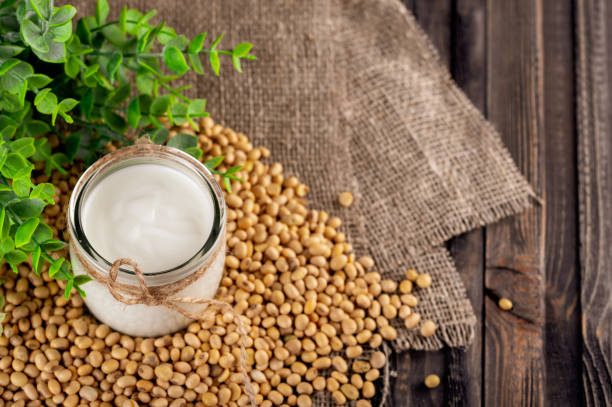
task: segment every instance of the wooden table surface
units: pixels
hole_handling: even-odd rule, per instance
[[[448,66],[455,80],[487,118],[496,126],[517,164],[542,199],[542,204],[491,226],[461,236],[448,243],[479,320],[474,346],[465,351],[412,352],[396,356],[397,374],[393,384],[391,406],[439,406],[443,405],[488,406],[596,406],[612,404],[612,109],[610,100],[612,81],[612,2],[603,0],[404,0],[438,49],[443,62]],[[430,390],[423,385],[423,378],[432,372],[443,378],[440,387]],[[499,297],[508,297],[515,303],[512,312],[501,311],[496,304]]]

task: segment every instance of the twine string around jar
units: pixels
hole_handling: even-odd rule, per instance
[[[246,365],[247,357],[246,349],[247,333],[240,316],[230,304],[214,299],[210,299],[187,296],[183,297],[174,295],[205,275],[209,267],[223,248],[223,245],[219,245],[206,262],[193,273],[181,280],[161,286],[149,287],[146,283],[143,272],[134,260],[127,258],[118,259],[114,261],[107,275],[99,272],[93,268],[90,264],[75,247],[73,242],[71,242],[73,249],[86,272],[95,280],[106,285],[112,296],[118,301],[127,305],[162,306],[177,312],[190,319],[204,321],[212,314],[207,307],[203,312],[193,312],[176,304],[197,304],[213,306],[230,313],[233,317],[240,335],[240,351],[239,366],[245,382],[245,387],[252,407],[256,406],[253,387],[248,374]],[[119,270],[124,265],[131,266],[138,282],[138,286],[121,283],[117,281]]]

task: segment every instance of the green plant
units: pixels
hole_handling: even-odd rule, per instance
[[[197,130],[199,118],[207,116],[205,99],[190,99],[182,93],[188,86],[174,87],[172,82],[190,70],[203,75],[202,57],[206,57],[213,72],[219,75],[220,57],[229,57],[238,71],[242,70],[240,61],[256,59],[249,53],[253,45],[244,41],[230,50],[219,49],[221,34],[206,47],[207,34],[203,32],[190,40],[163,23],[151,24],[155,10],[145,13],[124,7],[117,20],[107,21],[109,10],[107,0],[98,0],[95,15],[78,19],[75,31],[72,23],[77,10],[71,4],[55,8],[52,0],[1,0],[0,6],[0,256],[16,273],[17,265],[30,258],[35,271],[39,273],[44,262],[49,263],[49,276],[67,281],[65,296],[73,287],[84,296],[81,285],[88,281],[89,277],[72,275],[69,262],[63,258],[55,259],[49,254],[64,247],[65,243],[53,238],[52,229],[44,223],[41,214],[47,204],[53,204],[54,186],[48,183],[33,185],[31,177],[35,162],[42,161],[48,175],[53,169],[65,173],[64,166],[77,158],[88,164],[96,160],[110,141],[125,145],[133,143],[136,138],[146,135],[154,142],[180,148],[198,158],[202,155],[195,136],[180,134],[170,139],[166,125],[183,125],[187,123]],[[212,171],[222,176],[226,189],[240,167],[234,167],[222,173],[215,169],[224,159],[219,157],[205,163]],[[62,141],[58,148],[53,149],[46,137],[54,132]],[[65,136],[54,127],[59,120],[70,126],[69,136]]]

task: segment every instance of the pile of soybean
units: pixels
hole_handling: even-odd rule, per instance
[[[433,321],[423,321],[413,308],[432,282],[428,275],[407,269],[404,281],[382,280],[371,257],[356,257],[341,228],[341,220],[322,211],[308,209],[305,200],[308,188],[295,177],[285,177],[281,163],[266,164],[261,160],[270,156],[267,148],[253,147],[246,136],[214,123],[209,117],[201,121],[199,140],[205,160],[222,154],[225,158],[220,170],[237,165],[245,166],[238,174],[245,182],[233,182],[231,195],[226,193],[228,212],[226,269],[216,298],[230,303],[242,318],[247,330],[247,366],[258,405],[311,407],[316,392],[329,392],[333,401],[340,406],[350,402],[358,407],[369,407],[376,392],[376,384],[387,361],[381,347],[383,341],[396,339],[397,333],[389,320],[401,317],[408,329],[418,329],[423,336],[432,335],[437,327]],[[231,313],[219,313],[206,321],[193,322],[185,331],[157,338],[135,338],[115,332],[89,315],[79,295],[74,292],[68,301],[63,296],[63,282],[50,279],[45,270],[38,276],[24,264],[15,275],[5,265],[0,272],[3,282],[0,291],[6,299],[3,333],[0,337],[0,406],[125,406],[148,405],[155,407],[204,406],[245,406],[250,404],[238,363],[240,336]],[[57,237],[65,239],[66,215],[70,191],[82,170],[82,166],[74,166],[66,177],[56,172],[50,178],[41,173],[34,182],[52,182],[56,187],[56,205],[47,208],[44,214]],[[171,135],[191,129],[173,129]]]

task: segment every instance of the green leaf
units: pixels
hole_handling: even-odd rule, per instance
[[[75,99],[71,98],[66,98],[61,101],[58,106],[60,112],[62,113],[66,113],[70,111],[75,107],[77,106],[79,102]]]
[[[239,57],[233,56],[232,57],[232,62],[235,68],[238,72],[242,73],[242,70],[240,61]]]
[[[158,34],[157,39],[162,45],[167,45],[170,41],[176,37],[176,33],[172,27],[166,27]]]
[[[21,247],[29,243],[36,228],[40,222],[39,218],[33,218],[28,220],[19,226],[15,234],[15,243],[16,247]]]
[[[70,297],[71,291],[73,287],[74,283],[74,280],[70,279],[67,282],[64,293],[64,297],[67,301]]]
[[[208,161],[205,162],[205,166],[209,169],[214,169],[220,165],[223,161],[224,160],[224,156],[221,155],[208,160]]]
[[[113,45],[117,47],[122,47],[127,40],[126,36],[120,29],[117,25],[111,25],[104,27],[101,31],[104,37]]]
[[[40,274],[42,263],[40,262],[41,252],[41,247],[37,245],[31,255],[32,265],[33,269],[36,274]]]
[[[74,281],[75,285],[80,286],[89,282],[93,280],[93,278],[88,275],[83,274],[74,277]]]
[[[50,27],[53,27],[61,25],[71,20],[77,12],[76,8],[70,5],[65,5],[55,9],[51,18],[49,22]]]
[[[49,268],[49,272],[48,270],[49,277],[54,278],[59,272],[62,265],[62,263],[66,260],[63,258],[59,258],[53,262]]]
[[[52,80],[49,76],[42,74],[33,74],[29,76],[28,75],[27,81],[28,79],[28,85],[32,88],[36,89],[40,89],[49,84]]]
[[[16,215],[23,219],[35,217],[39,216],[46,205],[45,203],[37,199],[29,199],[14,203],[9,205]]]
[[[34,154],[36,150],[34,144],[34,139],[30,137],[23,138],[12,141],[8,144],[12,152],[17,153],[26,158],[30,157]]]
[[[151,137],[151,141],[156,144],[161,145],[165,143],[169,136],[169,131],[168,129],[164,127],[160,127],[153,133]]]
[[[77,21],[76,33],[78,37],[83,44],[92,44],[92,39],[91,32],[87,23],[86,19],[82,18],[84,19],[79,19],[78,23]]]
[[[51,19],[53,7],[53,2],[50,0],[29,0],[30,4],[36,12],[41,19],[47,20]]]
[[[33,21],[29,20],[24,20],[21,26],[20,30],[23,37],[27,45],[29,45],[33,50],[44,53],[49,51],[49,46],[48,42],[44,40],[42,28],[36,25]]]
[[[19,59],[12,58],[5,61],[5,62],[0,65],[0,75],[3,75],[15,66],[21,62]]]
[[[113,111],[114,110],[105,107],[102,111],[102,115],[104,120],[109,127],[119,133],[124,133],[127,129],[127,124],[124,118]]]
[[[166,65],[170,70],[179,75],[182,75],[189,70],[189,66],[188,66],[184,57],[181,51],[177,47],[173,46],[168,46],[164,48],[163,54],[163,58]]]
[[[20,54],[25,48],[17,45],[9,44],[0,44],[0,58],[9,58]]]
[[[199,54],[188,53],[188,58],[194,71],[198,74],[200,75],[204,74],[203,67],[200,58]]]
[[[49,240],[40,245],[46,250],[51,251],[56,251],[66,247],[67,244],[65,242],[58,240]]]
[[[177,35],[172,38],[165,46],[165,47],[169,47],[173,46],[179,49],[180,50],[184,50],[188,47],[189,41],[186,36],[182,35]]]
[[[12,265],[16,265],[21,263],[27,260],[27,255],[21,250],[16,249],[10,251],[4,255],[5,260],[11,264]]]
[[[198,159],[200,159],[203,154],[203,152],[200,148],[196,147],[189,147],[184,149],[185,152],[191,155],[195,158]]]
[[[67,76],[74,79],[80,72],[80,62],[78,58],[71,56],[67,58],[66,59],[64,63],[64,70]]]
[[[143,74],[136,75],[136,85],[139,92],[143,94],[152,95],[154,87],[154,79],[147,73]]]
[[[45,202],[49,204],[54,204],[53,198],[55,194],[55,189],[53,185],[49,183],[42,183],[35,186],[32,190],[29,196],[30,199],[38,199]]]
[[[44,114],[51,114],[55,109],[57,105],[57,99],[56,95],[51,92],[51,89],[47,88],[39,92],[35,98],[34,103],[38,111]]]
[[[206,100],[204,99],[195,99],[190,102],[188,110],[188,114],[191,116],[196,116],[205,114],[206,104]]]
[[[30,120],[26,122],[26,132],[29,137],[36,137],[47,133],[51,131],[50,127],[46,122],[39,120]]]
[[[248,42],[243,42],[234,47],[232,54],[237,57],[242,57],[248,55],[249,52],[252,48],[253,46],[254,45]]]
[[[128,33],[132,35],[136,35],[138,31],[138,26],[137,22],[142,18],[142,13],[135,9],[129,9],[126,13],[126,26],[125,28]]]
[[[10,222],[8,218],[6,218],[6,210],[3,206],[0,210],[0,232],[1,232],[6,229],[5,226],[5,221],[8,225]],[[1,249],[0,251],[0,255],[2,255],[4,253]],[[5,237],[2,233],[2,238]]]
[[[16,94],[23,90],[27,89],[27,85],[26,81],[28,77],[34,73],[34,71],[31,65],[25,62],[21,61],[20,63],[15,65],[4,74],[5,75],[0,76],[2,86],[7,92],[11,93]]]
[[[211,49],[216,49],[216,48],[219,44],[222,38],[223,38],[223,34],[220,34],[213,42],[211,45]]]
[[[159,117],[164,116],[168,110],[170,106],[171,102],[171,95],[164,95],[154,100],[151,105],[150,111],[149,113],[154,116]]]
[[[111,92],[108,96],[106,101],[106,105],[111,106],[116,106],[120,105],[128,99],[131,93],[131,82],[126,82]]]
[[[76,156],[79,148],[81,144],[81,136],[78,131],[76,132],[72,132],[68,137],[65,142],[65,152],[69,160],[72,161]],[[82,130],[84,129],[80,129],[80,131]],[[87,129],[84,130],[87,131]]]
[[[188,134],[183,133],[179,133],[172,138],[168,141],[167,146],[177,148],[183,150],[190,147],[194,147],[198,145],[198,140],[196,136]]]
[[[7,237],[8,237],[10,229],[11,223],[10,219],[6,218],[4,213],[2,213],[3,221],[0,225],[1,226],[0,231],[0,235],[3,239]],[[5,210],[3,207],[2,211],[4,212]]]
[[[127,14],[128,10],[127,6],[124,6],[120,15],[119,20],[120,28],[122,32],[126,33],[127,31]]]
[[[98,0],[96,4],[95,14],[98,25],[101,25],[105,23],[108,15],[109,13],[109,6],[107,0]]]
[[[217,76],[219,75],[220,67],[220,62],[219,57],[217,52],[210,52],[209,57],[210,63],[213,70]]]
[[[129,124],[132,128],[137,129],[139,125],[142,115],[141,116],[140,103],[140,97],[136,97],[131,100],[128,106],[126,114],[127,120]]]
[[[18,125],[17,121],[5,114],[0,114],[0,128],[3,128],[7,126],[12,126],[16,127]]]
[[[115,76],[120,66],[123,61],[123,55],[119,52],[115,52],[112,56],[108,63],[107,68],[109,80],[111,81],[111,83],[115,81]]]
[[[81,101],[80,108],[81,113],[89,120],[90,120],[94,104],[94,94],[92,89],[88,89],[88,90],[83,97]]]
[[[9,126],[5,126],[1,131],[0,129],[0,140],[5,140],[12,139],[15,134],[17,130],[17,126],[13,125],[7,125]]]
[[[33,185],[29,176],[22,177],[13,179],[12,187],[17,196],[24,198],[29,196],[30,189]]]
[[[99,70],[100,66],[99,64],[93,64],[95,65],[88,66],[84,72],[83,74],[84,78],[88,78],[95,74],[98,70]]]
[[[17,153],[12,152],[7,155],[6,160],[0,171],[4,177],[12,179],[15,178],[19,178],[25,176],[29,176],[34,166],[21,155]]]
[[[196,35],[190,42],[187,51],[187,53],[192,54],[198,54],[201,50],[203,47],[205,39],[207,35],[207,33],[203,33]]]
[[[72,23],[69,21],[61,25],[55,27],[49,28],[48,35],[45,37],[51,37],[54,42],[62,43],[66,43],[71,37],[72,33]]]
[[[5,163],[9,153],[8,149],[4,147],[0,147],[0,168],[2,168]]]
[[[54,39],[46,43],[49,47],[48,51],[44,51],[38,50],[33,48],[34,53],[42,60],[46,62],[55,63],[59,63],[64,62],[66,53],[66,47],[64,42],[59,42]],[[70,30],[66,29],[63,33],[66,33]]]
[[[227,176],[232,175],[236,173],[242,169],[244,167],[242,166],[234,166],[230,168],[225,172],[226,177]]]
[[[172,112],[172,117],[175,125],[182,125],[187,122],[188,108],[187,104],[180,102],[178,102],[173,105],[171,110]]]
[[[46,224],[42,222],[40,223],[39,223],[35,231],[34,232],[32,239],[36,240],[39,243],[44,243],[50,240],[52,240],[53,236],[53,230]]]
[[[0,240],[0,253],[4,258],[4,255],[14,249],[14,243],[13,239],[9,236],[6,236],[1,239]]]

